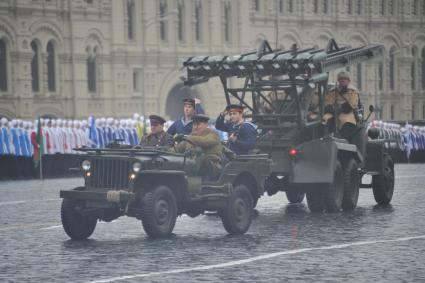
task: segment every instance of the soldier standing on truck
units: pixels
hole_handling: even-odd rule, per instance
[[[337,79],[338,83],[337,86],[330,90],[324,99],[325,113],[323,117],[323,123],[326,124],[330,131],[335,131],[335,124],[343,138],[349,138],[353,133],[356,127],[358,120],[357,112],[359,107],[359,95],[357,89],[350,84],[350,76],[348,72],[343,71],[337,74]],[[337,116],[337,121],[334,120],[334,116]]]
[[[181,119],[176,121],[168,128],[167,133],[173,136],[176,134],[182,134],[189,135],[192,131],[192,116],[196,114],[205,114],[205,112],[201,105],[201,100],[197,99],[188,98],[183,100],[183,109],[184,115]]]
[[[221,171],[223,158],[222,151],[222,146],[218,134],[208,127],[209,117],[203,114],[197,114],[192,117],[193,125],[193,132],[189,135],[184,135],[180,134],[175,136],[175,141],[179,142],[172,150],[179,153],[191,152],[191,157],[194,158],[196,163],[199,167],[199,175],[205,180],[215,180],[219,175]]]
[[[163,117],[156,115],[150,115],[149,118],[150,119],[151,133],[147,135],[144,135],[140,143],[141,146],[163,147],[166,146],[170,147],[174,145],[173,137],[171,135],[164,131],[164,124],[166,121]]]
[[[230,104],[226,108],[218,117],[215,125],[216,129],[227,132],[229,136],[228,140],[230,149],[239,155],[249,154],[250,151],[255,147],[257,134],[256,130],[256,126],[251,123],[244,121],[243,115],[243,111],[244,107],[240,105]],[[229,114],[230,118],[230,122],[226,122],[225,119],[226,114]]]

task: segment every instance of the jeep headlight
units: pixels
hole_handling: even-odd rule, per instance
[[[139,162],[135,162],[134,164],[133,162],[132,168],[133,172],[137,173],[141,170],[142,166],[143,165]]]
[[[91,167],[91,162],[88,160],[84,160],[81,164],[82,169],[85,171],[89,171]]]

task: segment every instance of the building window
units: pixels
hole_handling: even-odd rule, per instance
[[[351,15],[353,14],[353,0],[346,0],[348,1],[347,4],[347,13]]]
[[[390,119],[393,120],[395,119],[395,116],[394,113],[395,115],[394,111],[395,113],[394,109],[394,105],[391,105],[390,108]]]
[[[390,15],[394,15],[395,13],[395,5],[394,0],[389,0],[388,7],[389,13]]]
[[[195,4],[195,38],[197,42],[202,42],[202,6],[201,1],[197,1]]]
[[[39,82],[40,77],[39,76],[39,58],[40,54],[39,53],[39,49],[37,43],[34,41],[32,41],[31,44],[32,53],[31,68],[32,89],[33,92],[38,92],[40,91]]]
[[[422,59],[421,66],[421,79],[422,89],[425,90],[425,46],[422,50],[421,54]]]
[[[389,55],[389,85],[391,90],[394,90],[395,88],[395,67],[396,62],[395,61],[395,55],[396,49],[394,46],[390,48]]]
[[[425,17],[425,0],[423,0],[422,3],[422,15],[424,15]]]
[[[134,9],[135,7],[134,0],[127,0],[127,16],[128,34],[128,38],[129,40],[133,40],[134,38]]]
[[[48,87],[48,92],[52,92],[56,91],[56,79],[55,60],[55,52],[54,45],[52,41],[49,41],[47,45],[47,67]]]
[[[319,10],[319,5],[318,0],[314,0],[313,3],[313,12],[316,14],[318,14]]]
[[[279,0],[279,12],[282,13],[284,12],[284,0]]]
[[[329,5],[328,0],[323,0],[323,4],[322,2],[323,8],[323,13],[326,14],[328,13]]]
[[[363,14],[362,13],[362,0],[357,0],[356,5],[356,13],[359,15]]]
[[[356,70],[356,79],[357,87],[360,91],[362,88],[362,68],[360,62],[358,65],[357,63]]]
[[[253,0],[253,7],[255,11],[259,11],[260,9],[260,2],[259,4],[260,0]]]
[[[94,52],[90,54],[89,53],[87,60],[87,75],[88,91],[94,93],[92,92],[96,92],[96,53]]]
[[[417,56],[417,51],[416,47],[413,47],[412,50],[412,54],[413,60],[411,64],[410,72],[411,78],[411,88],[412,90],[416,90],[416,79],[417,81],[416,72],[416,63],[418,59]]]
[[[288,11],[289,13],[293,13],[294,11],[294,2],[293,0],[289,0],[288,3]]]
[[[379,6],[380,15],[383,15],[381,16],[385,15],[386,9],[386,0],[380,0],[380,8]]]
[[[416,115],[414,114],[416,114],[415,111],[415,104],[412,104],[412,109],[411,113],[412,117],[412,120],[414,120]]]
[[[7,50],[6,43],[4,39],[0,39],[0,91],[7,91],[7,65]]]
[[[184,2],[181,0],[180,0],[177,2],[178,24],[178,40],[180,41],[184,41],[185,39],[185,11]]]
[[[224,7],[224,22],[225,20],[224,32],[225,42],[229,43],[231,40],[231,5],[230,1],[226,1]]]
[[[136,92],[141,92],[142,90],[142,74],[141,69],[137,69],[133,70],[133,91]]]
[[[418,15],[419,9],[419,2],[418,0],[414,0],[412,4],[412,14],[414,15]]]
[[[166,41],[167,39],[167,21],[165,17],[166,17],[167,11],[168,9],[166,0],[160,0],[159,5],[160,23],[160,37],[162,41]]]
[[[383,62],[380,62],[378,66],[378,84],[379,90],[383,91],[381,90],[383,90],[384,81],[383,83],[384,73],[383,75],[384,69]]]

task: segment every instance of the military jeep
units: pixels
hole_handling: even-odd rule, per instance
[[[217,212],[221,218],[225,230],[230,234],[243,234],[250,228],[253,208],[259,197],[263,194],[265,180],[269,173],[271,163],[266,155],[259,155],[236,156],[228,154],[229,161],[224,165],[222,172],[216,181],[203,181],[198,175],[198,168],[194,161],[184,154],[171,153],[158,148],[121,148],[114,146],[116,148],[94,149],[80,149],[86,153],[82,157],[80,167],[86,185],[69,190],[60,190],[60,196],[63,200],[61,210],[61,217],[64,230],[70,238],[77,240],[85,239],[91,236],[99,220],[108,222],[124,215],[140,219],[147,235],[152,238],[166,237],[171,235],[178,215],[186,214],[195,217],[206,212]]]

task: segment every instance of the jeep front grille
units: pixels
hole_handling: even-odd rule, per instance
[[[110,159],[91,159],[91,177],[87,180],[90,187],[101,188],[113,188],[117,189],[128,188],[129,180],[130,167],[130,163],[128,160]]]

